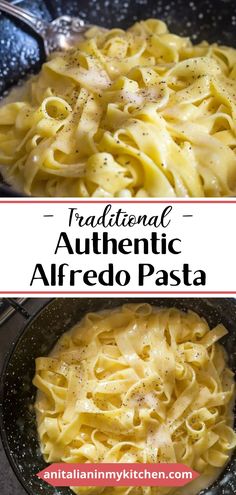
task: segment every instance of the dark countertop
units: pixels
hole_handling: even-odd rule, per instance
[[[0,369],[1,371],[6,356],[16,338],[19,334],[21,329],[24,324],[24,319],[20,314],[16,314],[9,318],[0,328]],[[4,451],[1,440],[0,441],[0,491],[1,495],[26,495],[25,491],[18,481],[12,470]],[[32,299],[25,302],[24,306],[30,313],[33,308],[35,312],[35,310],[40,308],[48,300],[44,299]],[[0,305],[1,308],[1,302]]]

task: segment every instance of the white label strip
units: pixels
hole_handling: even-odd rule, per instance
[[[215,295],[236,294],[235,230],[236,200],[206,200],[146,201],[62,200],[9,200],[0,200],[1,230],[0,257],[0,294],[17,296],[24,295],[65,295],[76,294],[93,296],[107,294],[114,296],[118,294],[164,294],[187,295],[204,294]]]

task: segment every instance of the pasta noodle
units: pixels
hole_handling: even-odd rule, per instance
[[[116,29],[105,31],[95,27],[87,32],[85,40],[67,53],[55,53],[43,67],[39,74],[29,80],[18,96],[17,92],[4,102],[0,110],[0,161],[2,173],[6,180],[28,195],[74,197],[214,197],[236,195],[236,49],[205,42],[193,46],[189,39],[169,33],[166,24],[159,20],[150,19],[136,24],[127,31]]]
[[[224,349],[218,342],[228,331],[220,324],[211,330],[205,320],[191,311],[185,313],[173,308],[164,309],[141,304],[127,304],[114,310],[87,314],[85,318],[70,331],[62,336],[49,357],[41,357],[36,360],[36,372],[33,384],[39,389],[36,402],[37,420],[41,449],[47,463],[62,461],[68,463],[101,462],[184,463],[200,473],[200,477],[185,488],[131,487],[114,487],[112,493],[123,495],[195,494],[215,480],[229,459],[236,442],[236,435],[232,428],[233,424],[234,374],[227,366],[227,357]],[[83,495],[98,494],[98,487],[72,488],[76,494]],[[110,495],[110,488],[99,487],[99,493]]]

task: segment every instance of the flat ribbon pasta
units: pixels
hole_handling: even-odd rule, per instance
[[[46,462],[58,462],[73,463],[96,462],[184,463],[200,473],[200,478],[181,488],[138,487],[113,487],[111,493],[123,495],[195,494],[215,480],[229,459],[236,444],[236,435],[233,429],[234,374],[228,367],[225,350],[218,342],[228,331],[220,324],[211,330],[205,320],[191,311],[185,313],[173,308],[163,309],[141,304],[127,304],[114,310],[87,314],[85,318],[69,332],[62,336],[49,357],[41,357],[36,360],[36,372],[33,384],[38,388],[36,404],[38,430],[41,449]],[[74,493],[88,495],[99,492],[90,487],[73,488]],[[101,487],[99,493],[110,495],[110,488]]]
[[[39,73],[28,81],[20,94],[16,91],[2,102],[0,109],[0,158],[1,172],[7,181],[26,194],[35,196],[88,197],[222,197],[236,196],[236,49],[205,42],[194,46],[189,39],[175,35],[169,32],[165,23],[159,20],[150,19],[136,23],[126,31],[119,29],[105,30],[94,27],[87,32],[84,40],[73,49],[64,53],[54,53]]]

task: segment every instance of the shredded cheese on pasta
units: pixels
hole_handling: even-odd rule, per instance
[[[200,473],[200,478],[190,483],[186,488],[130,487],[114,487],[111,493],[124,495],[195,494],[215,480],[229,459],[236,442],[236,435],[232,428],[233,420],[234,374],[227,366],[225,349],[217,342],[228,332],[221,323],[211,330],[205,320],[193,312],[184,313],[176,309],[163,309],[140,303],[125,305],[115,310],[89,314],[69,332],[62,336],[50,356],[37,358],[34,384],[39,390],[36,402],[38,430],[42,452],[47,463],[62,461],[68,463],[101,462],[184,463]],[[112,489],[104,487],[72,488],[76,494],[85,495],[102,493],[109,495]]]
[[[114,29],[107,31],[97,28],[90,29],[86,35],[86,39],[71,51],[63,53],[55,53],[43,67],[39,75],[30,79],[19,96],[16,92],[0,109],[0,163],[3,174],[7,181],[28,195],[74,197],[204,197],[230,196],[236,194],[236,49],[205,42],[194,46],[189,39],[169,33],[166,24],[158,20],[150,19],[136,24],[128,30]]]

